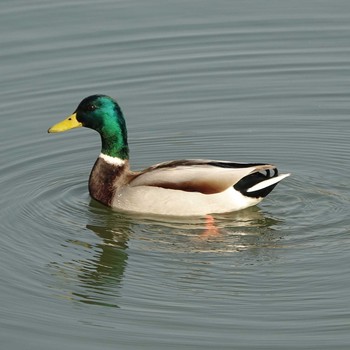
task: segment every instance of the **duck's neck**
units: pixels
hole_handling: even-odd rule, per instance
[[[128,159],[123,159],[118,157],[114,157],[103,153],[102,152],[96,161],[89,178],[89,190],[91,197],[100,202],[106,205],[111,206],[114,194],[117,189],[125,184],[127,177],[129,169],[129,163]]]
[[[124,160],[128,160],[129,156],[129,149],[127,141],[126,129],[122,133],[115,132],[105,132],[101,133],[101,137],[102,145],[101,154],[111,157]]]

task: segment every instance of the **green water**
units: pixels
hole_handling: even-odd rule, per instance
[[[70,1],[4,1],[0,4],[1,150],[0,341],[4,349],[282,349],[348,349],[350,345],[349,218],[349,181],[350,1],[334,1],[176,1]],[[71,113],[82,98],[96,92],[117,97],[125,115],[128,128],[132,168],[138,169],[166,160],[186,158],[206,158],[248,162],[270,162],[293,175],[281,183],[259,207],[216,217],[216,223],[220,234],[214,237],[204,236],[205,218],[170,221],[114,212],[91,201],[87,189],[88,176],[100,149],[99,136],[91,130],[76,130],[60,135],[47,135],[47,128]]]

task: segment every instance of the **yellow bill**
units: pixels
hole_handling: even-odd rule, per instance
[[[76,118],[76,113],[74,113],[64,120],[54,125],[50,128],[48,129],[48,133],[56,133],[66,131],[75,128],[82,127],[82,123],[79,122]]]

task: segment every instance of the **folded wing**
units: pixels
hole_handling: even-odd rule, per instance
[[[275,170],[274,166],[269,164],[247,163],[237,163],[221,161],[205,160],[180,160],[161,163],[146,169],[140,173],[130,182],[130,186],[151,186],[160,187],[168,189],[180,190],[190,192],[199,192],[205,194],[212,194],[222,192],[238,183],[241,180],[251,174],[263,172],[266,180],[266,173],[270,174],[270,170]],[[258,181],[263,178],[257,177]]]

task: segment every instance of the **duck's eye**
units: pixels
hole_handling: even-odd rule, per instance
[[[86,106],[86,111],[90,111],[88,112],[93,111],[96,109],[96,106],[91,104],[90,104]]]

